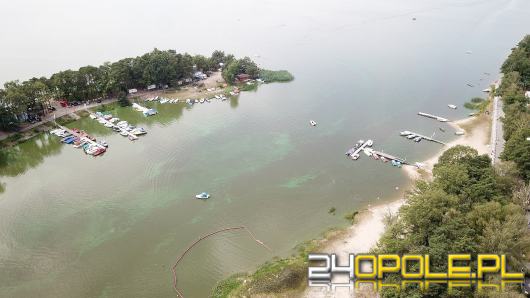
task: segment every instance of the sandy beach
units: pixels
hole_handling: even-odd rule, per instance
[[[361,212],[355,224],[348,228],[346,232],[339,237],[329,242],[321,252],[326,253],[336,253],[340,260],[347,260],[348,253],[367,253],[371,248],[375,246],[385,229],[385,219],[388,214],[395,214],[404,203],[403,192],[399,198],[388,203],[370,207],[365,211]],[[444,151],[456,145],[464,145],[476,148],[479,154],[487,154],[489,150],[489,140],[491,128],[491,117],[482,114],[481,116],[468,118],[449,123],[457,130],[461,130],[465,131],[465,135],[460,136],[456,139],[445,146],[436,154],[423,162],[423,166],[420,170],[412,166],[408,166],[403,168],[412,180],[432,178],[432,168]],[[346,288],[339,288],[333,293],[326,290],[326,288],[314,287],[309,287],[303,292],[302,297],[351,297],[355,294]],[[347,278],[340,277],[337,279],[333,278],[333,282],[348,282]],[[368,297],[373,296],[373,293],[357,293],[357,296],[364,297]]]

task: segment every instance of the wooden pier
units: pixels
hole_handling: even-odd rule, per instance
[[[363,141],[362,145],[361,145],[351,153],[347,155],[351,156],[351,158],[355,160],[359,158],[360,155],[359,154],[362,150],[368,146],[369,147],[373,145],[373,141],[372,140],[368,140],[364,142]]]
[[[422,112],[418,112],[418,115],[433,119],[434,119],[441,122],[448,122],[449,120],[445,118],[430,114]]]
[[[412,135],[416,136],[410,140],[414,140],[416,137],[420,137],[421,139],[425,139],[425,140],[437,143],[444,145],[446,145],[447,144],[439,140],[434,139],[434,138],[423,135],[410,131],[403,131],[405,132],[400,132],[400,135],[404,137],[407,137],[411,135]],[[406,133],[408,134],[403,134]]]
[[[409,164],[405,159],[394,156],[386,153],[374,150],[373,149],[372,154],[378,155],[376,156],[381,157],[383,157],[388,160],[394,160],[400,162],[400,163],[405,165],[409,165]]]

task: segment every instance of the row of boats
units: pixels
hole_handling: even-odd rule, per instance
[[[401,130],[400,135],[407,138],[408,139],[414,140],[416,142],[420,142],[423,138],[423,136],[417,135],[409,131],[402,131]]]
[[[61,128],[59,129],[55,129],[49,132],[52,134],[62,138],[61,141],[66,144],[71,144],[75,148],[82,148],[86,154],[94,156],[98,156],[106,152],[108,144],[104,141],[97,142],[95,138],[89,135],[85,132],[74,128],[70,131]]]
[[[104,114],[100,112],[96,112],[95,114],[91,114],[90,118],[97,121],[101,124],[108,128],[110,128],[118,133],[123,136],[129,138],[129,140],[133,141],[138,139],[138,136],[146,134],[148,132],[144,128],[140,127],[135,127],[134,125],[130,125],[127,121],[123,121],[116,117],[114,117],[110,114]]]
[[[228,99],[224,94],[218,94],[213,96],[215,97],[209,98],[191,99],[189,98],[185,100],[180,101],[177,97],[176,99],[171,99],[158,96],[146,99],[146,101],[150,102],[153,101],[157,101],[161,103],[162,104],[170,103],[171,104],[176,104],[181,102],[185,102],[186,104],[191,105],[201,103],[208,103],[214,100],[219,100],[224,101]]]

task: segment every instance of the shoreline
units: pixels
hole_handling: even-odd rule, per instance
[[[398,198],[391,199],[388,202],[369,207],[360,213],[356,222],[345,230],[339,237],[330,241],[321,249],[320,253],[335,253],[340,260],[346,260],[349,253],[366,253],[376,245],[385,230],[385,218],[389,215],[395,215],[400,208],[405,203],[404,192],[402,191]],[[411,184],[418,179],[426,179],[428,180],[432,178],[432,168],[437,162],[440,156],[448,149],[457,145],[465,145],[476,149],[479,154],[487,154],[489,147],[489,138],[491,131],[492,120],[491,116],[482,114],[481,116],[466,118],[448,123],[457,130],[465,130],[465,135],[461,136],[450,142],[432,156],[422,162],[424,166],[420,170],[412,166],[403,167],[408,177]],[[351,294],[347,288],[339,288],[333,293],[328,292],[326,288],[314,287],[307,287],[300,296],[303,297],[351,297]],[[346,282],[344,281],[332,279],[336,282]],[[488,125],[485,130],[484,124]]]

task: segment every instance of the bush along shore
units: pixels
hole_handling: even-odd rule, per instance
[[[371,253],[410,254],[430,254],[432,272],[447,272],[447,253],[467,253],[475,257],[479,253],[506,254],[508,271],[515,272],[528,271],[530,244],[530,239],[525,212],[530,209],[530,140],[530,114],[528,109],[529,99],[524,93],[530,88],[530,36],[526,36],[512,52],[502,67],[504,78],[496,94],[502,97],[506,116],[503,120],[506,145],[501,162],[493,166],[488,155],[480,155],[473,147],[458,145],[445,151],[439,158],[432,171],[432,177],[418,180],[405,196],[400,208],[394,215],[385,217],[385,230],[377,244],[371,249]],[[263,265],[254,273],[234,275],[219,282],[212,292],[212,297],[282,297],[305,296],[307,268],[307,253],[320,251],[336,239],[343,242],[344,230],[336,230],[331,234],[327,233],[324,239],[309,241],[291,258],[273,260]],[[416,286],[397,289],[390,287],[382,289],[379,296],[387,297],[523,297],[518,286],[507,287],[503,293],[492,292],[478,293],[472,288],[459,288],[448,291],[446,286],[434,285],[425,291]],[[468,104],[469,108],[481,110],[488,104],[476,98]],[[384,282],[400,282],[400,275],[387,275]],[[476,260],[471,262],[472,271],[477,269]],[[495,282],[496,277],[488,277],[487,282]]]

